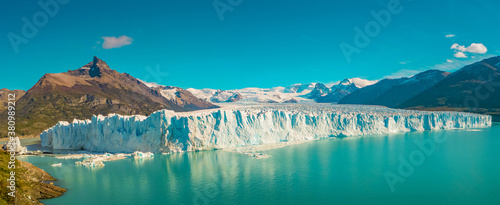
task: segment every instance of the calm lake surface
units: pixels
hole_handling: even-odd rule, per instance
[[[157,155],[152,159],[133,160],[129,159],[106,162],[103,168],[93,169],[74,165],[75,160],[66,160],[49,157],[30,156],[19,158],[41,168],[60,180],[54,183],[68,190],[62,197],[41,201],[46,204],[192,204],[500,204],[500,125],[494,124],[491,128],[467,130],[430,131],[396,134],[365,136],[361,138],[351,137],[340,139],[325,139],[261,152],[273,156],[266,159],[257,159],[237,153],[221,151],[210,151],[163,155]],[[62,163],[62,167],[51,167],[53,163]],[[414,141],[427,142],[423,147]]]

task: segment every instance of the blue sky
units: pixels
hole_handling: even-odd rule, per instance
[[[2,0],[0,4],[0,62],[0,87],[26,90],[33,86],[43,74],[64,72],[78,68],[91,61],[93,56],[103,59],[114,69],[151,82],[181,87],[233,89],[247,87],[265,87],[284,86],[296,83],[321,82],[326,83],[354,77],[359,77],[372,80],[387,77],[409,76],[423,70],[435,68],[451,71],[469,63],[494,55],[499,55],[500,11],[500,2],[496,0],[484,1],[456,0],[386,0],[382,1],[362,0],[209,0],[121,1],[67,0],[42,0],[41,2],[57,2],[58,11],[47,13],[36,1]],[[369,42],[358,48],[355,43],[356,26],[366,34],[366,25],[372,26]],[[23,17],[31,24],[36,16],[36,32],[22,31],[26,24]],[[340,45],[350,45],[357,49],[355,53],[345,56]],[[382,26],[370,12],[389,14],[392,19],[382,18]]]

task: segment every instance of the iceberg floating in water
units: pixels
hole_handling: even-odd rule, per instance
[[[154,156],[154,154],[150,152],[145,152],[135,151],[135,152],[131,154],[131,157],[135,159],[146,158],[153,158]]]
[[[349,105],[295,104],[297,105],[262,105],[229,107],[216,109],[177,113],[169,110],[160,110],[147,117],[143,116],[126,116],[111,114],[106,117],[102,116],[93,116],[91,120],[74,120],[73,123],[61,122],[40,134],[42,146],[58,149],[82,149],[98,152],[174,152],[232,148],[251,145],[272,144],[283,142],[294,142],[333,137],[343,137],[355,135],[366,135],[427,130],[480,128],[491,126],[491,116],[457,112],[433,112],[390,109],[381,107]]]

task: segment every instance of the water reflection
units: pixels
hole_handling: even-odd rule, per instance
[[[153,159],[139,160],[130,159],[106,162],[106,166],[100,169],[93,169],[74,165],[74,160],[63,160],[50,157],[33,157],[21,158],[42,168],[60,180],[57,184],[69,190],[63,197],[42,201],[47,204],[165,204],[251,204],[274,203],[292,204],[313,203],[320,204],[343,203],[368,204],[377,203],[387,204],[426,203],[445,203],[500,202],[496,194],[499,189],[500,179],[496,176],[500,169],[500,154],[498,150],[500,129],[495,127],[473,132],[456,130],[391,134],[359,138],[347,138],[331,140],[320,140],[261,152],[273,156],[266,159],[257,159],[237,153],[221,151],[209,151],[155,155]],[[406,182],[398,184],[395,192],[391,192],[383,175],[384,171],[398,172],[398,156],[408,157],[410,153],[418,148],[413,141],[431,139],[437,136],[447,136],[447,140],[437,146],[435,152],[426,158],[424,163],[415,169],[414,174],[406,178]],[[62,167],[50,167],[55,163],[62,163]]]

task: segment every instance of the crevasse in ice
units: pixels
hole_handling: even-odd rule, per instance
[[[278,143],[287,141],[293,142],[332,137],[340,137],[427,130],[480,128],[491,126],[491,116],[457,112],[433,112],[401,110],[370,106],[338,105],[325,105],[317,104],[299,105],[267,105],[237,106],[208,110],[178,113],[167,110],[160,110],[147,117],[143,116],[126,116],[111,114],[106,117],[102,116],[93,116],[91,120],[74,120],[73,123],[61,122],[40,134],[42,146],[58,149],[82,149],[99,152],[132,152],[136,151],[151,152],[173,152],[231,148],[243,146]]]

